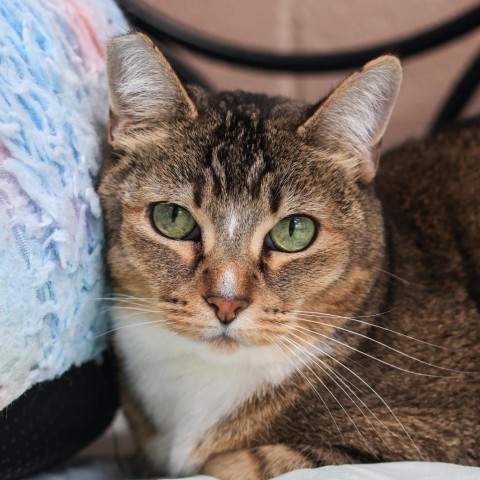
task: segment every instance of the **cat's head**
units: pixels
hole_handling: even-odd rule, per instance
[[[349,316],[364,310],[375,288],[384,254],[384,234],[380,205],[375,196],[373,184],[381,141],[401,83],[401,66],[393,56],[380,57],[349,77],[324,100],[313,106],[281,98],[237,92],[215,94],[183,86],[165,58],[143,34],[132,34],[113,39],[108,45],[107,56],[111,106],[110,138],[113,154],[104,167],[100,189],[109,243],[108,265],[119,292],[139,299],[124,298],[141,304],[149,318],[158,319],[165,328],[220,349],[267,344],[276,339],[297,336],[296,342],[308,341],[307,329],[328,336]],[[314,317],[304,312],[320,312],[326,315]]]

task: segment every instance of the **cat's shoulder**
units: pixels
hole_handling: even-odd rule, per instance
[[[377,192],[383,203],[386,216],[391,224],[395,224],[402,235],[414,239],[423,238],[421,243],[425,255],[442,257],[443,267],[451,261],[460,241],[465,249],[475,252],[480,241],[479,232],[476,226],[480,221],[480,192],[478,188],[480,184],[480,117],[456,123],[424,139],[411,141],[383,156],[377,177]],[[480,265],[480,259],[475,260],[471,259],[470,264]]]
[[[443,196],[447,191],[452,193],[457,189],[464,190],[467,185],[480,181],[480,116],[457,122],[425,138],[411,140],[383,155],[377,177],[377,187],[382,196],[404,198],[409,195],[420,195],[437,194]]]
[[[393,170],[398,172],[402,169],[420,169],[431,166],[442,167],[438,162],[455,163],[460,169],[464,163],[480,163],[480,157],[473,157],[469,154],[478,153],[480,148],[480,115],[472,118],[454,123],[425,138],[410,140],[399,146],[387,152],[383,155],[379,173],[381,177],[386,176]]]

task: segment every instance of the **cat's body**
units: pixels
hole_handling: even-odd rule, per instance
[[[149,472],[179,476],[203,471],[225,479],[264,479],[298,468],[337,463],[424,459],[480,466],[480,385],[478,369],[480,362],[480,194],[480,120],[457,126],[428,140],[413,142],[384,157],[374,182],[377,147],[394,101],[381,105],[371,98],[394,98],[399,85],[397,63],[390,58],[373,64],[346,82],[315,110],[302,104],[243,93],[208,95],[198,90],[183,91],[170,69],[141,36],[126,36],[110,49],[110,73],[113,98],[112,144],[118,158],[106,164],[101,190],[106,215],[110,271],[120,293],[115,314],[116,342],[123,367],[125,406]],[[201,229],[201,236],[172,239],[158,233],[152,210],[159,201],[190,209]],[[290,253],[273,248],[271,235],[279,219],[305,214],[319,223],[308,245]],[[128,68],[135,55],[143,56],[143,66],[128,89]],[[363,116],[355,118],[342,103],[346,94]],[[145,83],[155,69],[155,60],[161,65],[156,83]],[[364,113],[374,104],[375,116]],[[366,102],[355,92],[364,89]],[[127,73],[116,79],[116,69]],[[153,88],[163,90],[156,99]],[[143,97],[141,86],[151,92]]]

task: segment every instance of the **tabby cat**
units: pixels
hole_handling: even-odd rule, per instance
[[[480,120],[467,121],[426,140],[411,142],[383,158],[378,173],[380,144],[401,84],[402,72],[398,58],[386,55],[371,61],[316,105],[239,91],[214,93],[183,85],[163,56],[146,36],[136,33],[114,38],[106,47],[111,105],[110,140],[112,153],[104,165],[100,188],[106,223],[109,271],[115,287],[114,308],[115,343],[121,363],[124,406],[140,451],[145,475],[183,476],[203,472],[224,480],[267,479],[294,469],[334,464],[422,459],[480,466],[480,281]]]

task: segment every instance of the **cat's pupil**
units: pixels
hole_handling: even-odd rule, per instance
[[[296,229],[296,219],[292,218],[289,223],[289,236],[292,237]]]
[[[175,223],[176,220],[179,212],[179,208],[178,205],[174,205],[172,208],[172,213],[171,215],[172,223]]]

